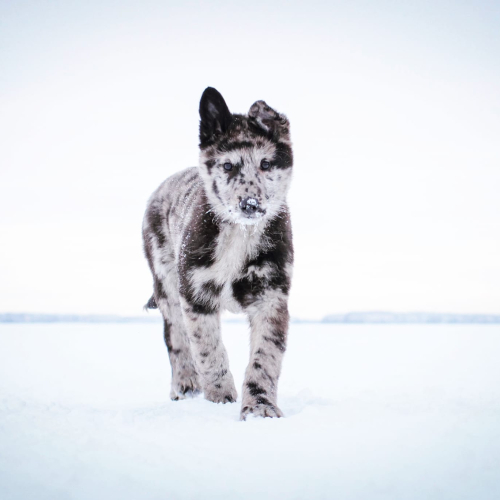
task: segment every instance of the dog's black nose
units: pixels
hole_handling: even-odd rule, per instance
[[[255,212],[256,212],[259,207],[259,203],[258,203],[257,199],[249,197],[242,199],[239,204],[242,211],[247,214],[251,214]]]

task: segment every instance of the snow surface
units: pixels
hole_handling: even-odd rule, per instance
[[[293,324],[284,365],[278,400],[287,418],[238,420],[240,404],[217,405],[200,398],[172,403],[168,398],[170,372],[160,324],[83,324],[0,325],[0,499],[268,499],[440,499],[500,499],[500,327],[496,325],[359,325]],[[246,325],[225,323],[222,329],[236,383],[241,386],[248,353]]]

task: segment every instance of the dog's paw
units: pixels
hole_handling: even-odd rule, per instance
[[[172,384],[170,395],[171,400],[176,401],[195,397],[201,393],[201,388],[198,383],[198,381],[195,377],[195,379],[186,379]]]
[[[231,403],[236,402],[237,398],[237,392],[234,386],[234,383],[229,383],[225,384],[215,384],[205,389],[204,392],[205,399],[215,403]]]
[[[263,403],[255,402],[257,403],[243,405],[240,415],[240,420],[246,420],[247,416],[251,414],[256,417],[262,417],[279,418],[284,416],[281,410],[275,405],[268,403]]]

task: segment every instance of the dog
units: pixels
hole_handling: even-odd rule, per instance
[[[251,414],[262,417],[282,417],[283,413],[277,405],[277,387],[286,346],[289,320],[288,299],[292,279],[293,251],[290,215],[286,200],[292,176],[293,158],[289,120],[262,101],[254,102],[247,115],[231,113],[223,97],[215,88],[207,87],[200,100],[199,166],[188,168],[166,179],[153,194],[148,202],[143,224],[144,251],[152,273],[154,291],[145,308],[160,308],[164,321],[164,336],[172,369],[171,400],[178,400],[203,392],[206,399],[216,403],[236,402],[237,394],[226,351],[221,339],[220,310],[246,313],[251,327],[250,360],[246,370],[242,392],[241,421]]]

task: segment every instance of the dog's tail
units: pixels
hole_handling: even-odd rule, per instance
[[[158,306],[155,300],[154,295],[152,295],[144,307],[144,310],[153,309],[157,309],[158,307]]]

